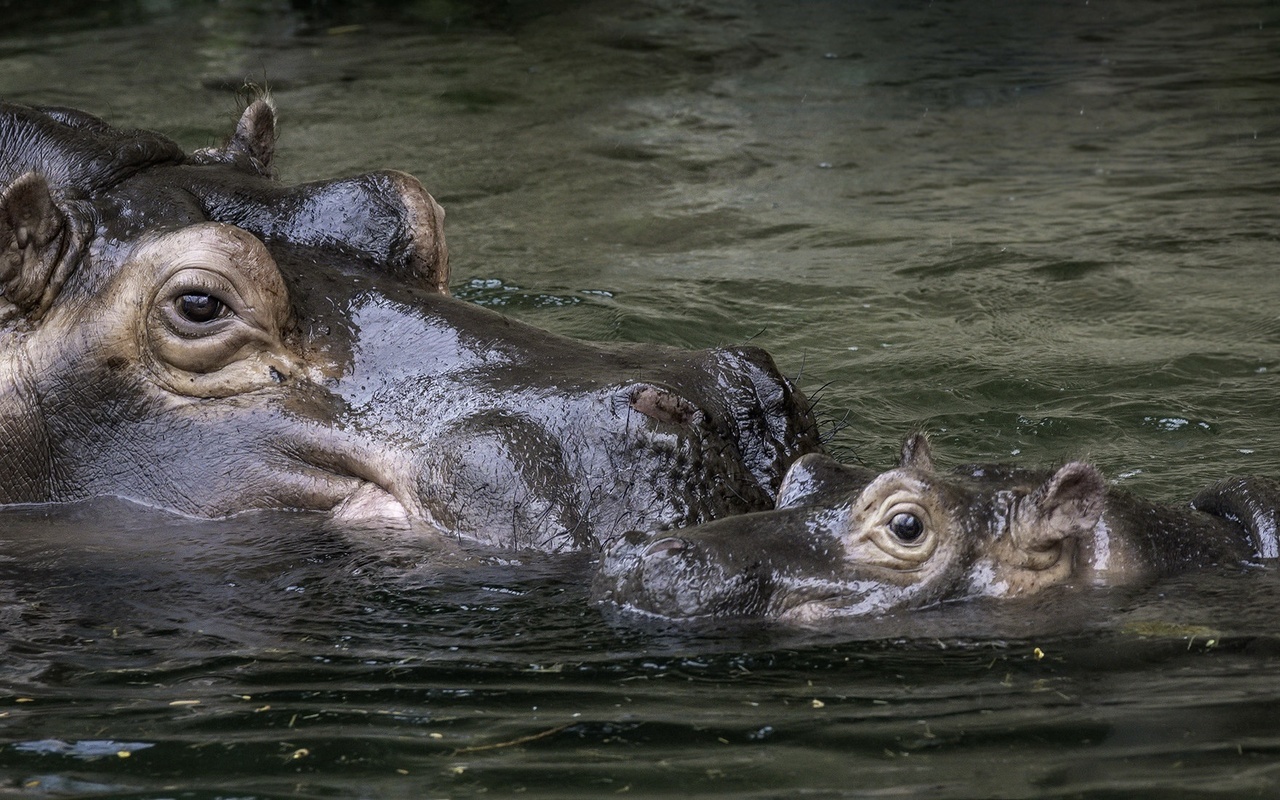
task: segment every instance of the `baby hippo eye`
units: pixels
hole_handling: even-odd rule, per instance
[[[889,522],[888,527],[891,533],[900,541],[907,544],[912,544],[921,538],[924,533],[924,525],[920,519],[913,514],[903,512],[896,514]]]
[[[211,295],[203,293],[189,293],[180,296],[176,300],[177,309],[180,315],[187,320],[194,323],[206,323],[214,320],[225,314],[226,306],[222,301]]]

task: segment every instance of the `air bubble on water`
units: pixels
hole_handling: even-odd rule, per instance
[[[1176,431],[1184,428],[1191,424],[1190,420],[1184,418],[1170,417],[1159,418],[1148,416],[1143,418],[1143,422],[1153,423],[1160,429],[1166,431]],[[1208,428],[1207,423],[1198,423],[1201,427]]]
[[[766,725],[748,734],[748,739],[757,741],[766,739],[773,735],[775,730],[771,725]]]

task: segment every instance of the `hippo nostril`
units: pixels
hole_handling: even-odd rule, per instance
[[[651,544],[645,549],[642,555],[646,558],[666,558],[680,553],[689,548],[689,541],[675,537],[666,537]]]
[[[632,530],[623,534],[623,540],[627,546],[638,548],[645,544],[649,540],[650,535],[644,531]]]
[[[676,425],[684,426],[697,422],[701,414],[698,408],[669,389],[651,385],[641,385],[633,388],[629,398],[629,404],[631,408],[659,422]]]

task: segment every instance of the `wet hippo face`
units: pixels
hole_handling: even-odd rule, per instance
[[[971,467],[941,476],[934,470],[926,439],[918,435],[905,441],[900,466],[877,476],[815,454],[796,461],[781,488],[777,509],[720,521],[678,533],[630,534],[607,554],[593,590],[605,602],[663,617],[752,616],[801,621],[833,616],[856,616],[976,596],[1017,597],[1071,580],[1081,562],[1096,561],[1107,489],[1097,468],[1076,461],[1050,473],[1001,466]],[[1115,541],[1115,560],[1129,558]]]
[[[769,507],[787,465],[818,446],[808,407],[761,350],[734,348],[689,352],[642,345],[600,345],[567,340],[449,297],[441,210],[415,179],[394,171],[286,188],[270,178],[275,114],[260,100],[248,109],[228,145],[187,155],[156,133],[117,130],[81,112],[0,106],[0,431],[0,502],[56,502],[112,494],[180,512],[210,518],[264,507],[325,511],[340,519],[420,526],[501,546],[555,550],[598,546],[628,529],[678,527]]]

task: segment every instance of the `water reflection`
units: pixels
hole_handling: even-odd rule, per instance
[[[1268,677],[1280,645],[1269,632],[1280,598],[1275,572],[1193,576],[1142,593],[1098,592],[1067,608],[1049,598],[1015,606],[969,603],[814,629],[734,624],[682,625],[603,616],[587,604],[582,576],[593,567],[588,557],[505,556],[479,551],[443,559],[417,539],[350,536],[309,515],[255,514],[221,522],[196,522],[106,501],[61,510],[4,511],[3,566],[6,624],[0,769],[16,783],[35,781],[48,790],[155,792],[178,777],[188,790],[278,791],[285,780],[310,792],[349,792],[372,781],[384,796],[410,796],[424,788],[452,793],[525,789],[545,793],[691,786],[706,792],[811,789],[842,792],[853,779],[861,790],[945,783],[959,794],[1056,785],[1081,790],[1095,783],[1172,787],[1160,759],[1197,759],[1185,777],[1221,775],[1214,752],[1257,759],[1267,752],[1274,690]],[[1012,749],[1019,765],[988,774],[974,765]],[[1269,786],[1269,771],[1236,773],[1242,786]],[[1191,708],[1197,717],[1193,742],[1175,733]],[[1101,774],[1072,766],[1100,758],[1108,765]],[[897,767],[901,758],[921,758],[909,777]]]

